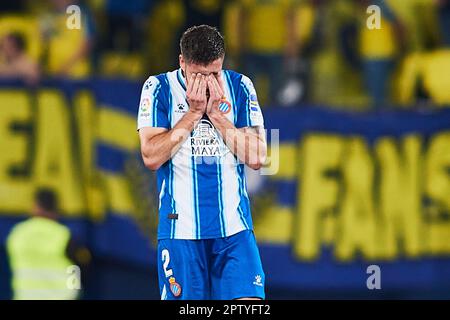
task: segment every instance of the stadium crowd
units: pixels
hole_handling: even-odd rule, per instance
[[[0,2],[0,78],[23,78],[28,85],[35,85],[44,77],[86,78],[91,76],[127,78],[136,80],[177,67],[179,50],[177,40],[182,32],[189,26],[203,24],[217,26],[225,36],[227,48],[226,67],[245,73],[256,81],[262,105],[300,106],[304,103],[359,110],[399,107],[432,108],[450,105],[450,0],[192,0],[48,0],[42,1],[16,0]],[[66,21],[74,12],[65,10],[72,4],[80,5],[81,29],[69,29]],[[376,4],[381,11],[381,29],[369,29],[367,22],[375,12],[367,9]]]

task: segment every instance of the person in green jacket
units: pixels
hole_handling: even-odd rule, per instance
[[[75,272],[80,269],[70,260],[71,234],[69,228],[58,222],[57,199],[53,191],[45,189],[39,189],[36,194],[32,217],[15,225],[8,236],[7,241],[7,249],[12,275],[13,298],[17,300],[42,300],[53,299],[57,300],[76,299],[80,288],[79,273]]]

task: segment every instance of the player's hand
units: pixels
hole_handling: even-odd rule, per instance
[[[188,83],[186,97],[187,95],[187,102],[189,103],[190,111],[198,115],[203,115],[206,111],[207,101],[206,92],[207,86],[206,77],[199,73],[197,74],[192,74],[189,82]]]
[[[213,75],[209,75],[207,79],[207,84],[210,94],[210,96],[208,100],[207,107],[206,111],[208,115],[220,113],[219,106],[221,102],[224,98],[224,92],[221,85],[219,83],[217,79]]]

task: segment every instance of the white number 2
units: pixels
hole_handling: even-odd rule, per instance
[[[166,278],[172,276],[173,274],[173,273],[172,269],[167,269],[168,265],[170,261],[170,258],[169,251],[166,249],[165,248],[162,252],[163,269],[165,274]]]

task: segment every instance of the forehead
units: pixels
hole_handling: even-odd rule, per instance
[[[217,73],[221,71],[222,70],[223,60],[222,58],[219,58],[207,65],[198,64],[194,63],[187,63],[188,72],[193,73],[201,73],[207,75],[211,73]]]

